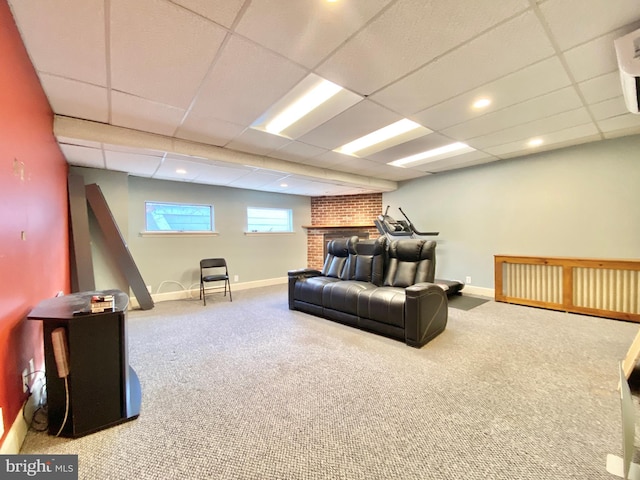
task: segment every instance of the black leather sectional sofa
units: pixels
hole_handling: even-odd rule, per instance
[[[445,328],[448,316],[447,295],[441,287],[433,283],[435,274],[435,252],[436,242],[422,239],[407,239],[388,241],[385,236],[374,240],[360,241],[355,237],[332,240],[328,245],[327,254],[322,271],[310,269],[293,270],[288,272],[289,290],[289,308],[302,311],[401,340],[414,347],[421,347],[442,332]]]

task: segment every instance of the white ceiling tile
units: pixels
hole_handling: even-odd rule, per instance
[[[614,40],[625,33],[627,30],[620,30],[600,37],[574,48],[564,52],[564,56],[576,82],[581,82],[608,73],[618,69],[618,67],[614,45]]]
[[[573,86],[566,88],[541,96],[471,120],[453,127],[443,130],[442,133],[453,138],[463,141],[476,137],[499,131],[520,124],[551,116],[561,112],[578,108],[583,105]]]
[[[107,169],[132,173],[136,175],[149,177],[153,175],[160,165],[163,157],[142,154],[112,151],[105,151],[106,167]]]
[[[243,133],[232,140],[226,146],[226,148],[259,155],[265,155],[291,142],[291,140],[286,138],[253,129],[246,129]]]
[[[540,9],[560,48],[564,50],[634,22],[640,21],[640,8],[637,0],[617,0],[613,3],[606,0],[553,0],[540,5]]]
[[[459,156],[451,157],[428,163],[415,167],[417,169],[423,170],[427,172],[435,173],[453,169],[462,168],[493,162],[499,159],[484,152],[476,151],[474,152],[470,152]]]
[[[224,29],[203,18],[175,5],[159,0],[111,0],[111,61],[112,85],[114,89],[169,105],[186,109],[190,104],[226,34]]]
[[[527,12],[499,26],[463,45],[459,48],[437,59],[414,73],[371,96],[371,99],[407,116],[515,71],[553,54],[554,50],[537,18],[533,12]],[[440,80],[446,78],[446,83]]]
[[[237,188],[258,189],[268,184],[271,184],[287,175],[280,173],[267,172],[259,169],[256,169],[249,172],[245,175],[230,182],[228,185]]]
[[[43,73],[39,73],[39,78],[51,106],[54,111],[58,114],[101,122],[107,122],[109,110],[108,103],[108,93],[106,88]]]
[[[248,126],[306,75],[306,71],[297,65],[255,44],[237,36],[233,36],[226,45],[214,67],[205,80],[191,111],[198,116],[210,116],[233,123]]]
[[[185,110],[155,102],[139,97],[123,93],[117,91],[113,91],[111,96],[112,114],[112,124],[118,126],[170,136],[175,132],[184,115]]]
[[[479,0],[472,2],[465,0],[450,0],[446,2],[425,2],[421,0],[402,0],[395,3],[350,40],[316,70],[320,75],[360,94],[370,94],[432,60],[529,6],[526,0]],[[442,26],[442,28],[428,28],[427,25]]]
[[[219,146],[224,146],[231,140],[241,134],[247,127],[238,125],[208,116],[200,116],[192,112],[187,115],[187,116],[177,131],[176,137],[197,142]]]
[[[538,148],[528,148],[525,141],[518,141],[486,149],[486,152],[502,158],[507,158],[509,153],[517,152],[519,155],[525,152],[530,153],[547,150],[557,144],[567,145],[572,144],[571,140],[580,139],[581,137],[590,138],[600,138],[597,128],[591,123],[589,123],[554,132],[542,137],[544,142],[542,146]]]
[[[104,0],[63,0],[55,1],[23,0],[13,0],[9,2],[26,47],[33,62],[39,71],[102,86],[107,86]]]
[[[589,107],[595,119],[598,121],[608,118],[627,114],[628,112],[623,96],[619,96],[591,105]]]
[[[232,25],[245,0],[170,0],[174,3],[182,6],[207,18],[228,28]]]
[[[378,164],[369,168],[370,174],[393,181],[404,181],[425,176],[426,172],[413,168],[405,168],[392,166],[384,164]]]
[[[270,156],[284,160],[305,162],[320,154],[324,153],[327,150],[322,148],[296,141],[292,141],[275,151],[271,152]]]
[[[624,115],[614,116],[616,117],[611,117],[598,121],[598,125],[602,131],[607,133],[616,130],[622,130],[624,129],[640,127],[640,115],[636,114],[626,113]]]
[[[482,149],[521,140],[528,140],[534,137],[542,136],[553,132],[557,130],[563,130],[567,128],[588,123],[592,121],[590,116],[585,108],[579,108],[568,111],[523,124],[514,126],[494,133],[469,140],[467,143],[471,146],[478,149]]]
[[[434,130],[439,130],[492,112],[569,85],[570,81],[562,64],[555,56],[548,59],[506,76],[502,78],[413,115],[412,119]],[[479,98],[489,98],[493,102],[485,109],[479,110],[473,109],[471,104]]]
[[[282,0],[263,0],[258,2],[251,2],[235,30],[239,33],[309,68],[315,65],[367,22],[382,8],[391,0],[354,0],[332,3],[314,0],[298,0],[287,3],[287,8],[281,8]]]
[[[622,92],[620,74],[618,70],[614,71],[583,82],[579,84],[579,87],[588,104],[592,104],[600,102],[604,100],[619,96]]]
[[[105,164],[102,150],[100,149],[75,145],[61,144],[60,147],[65,158],[70,165],[82,166],[103,169],[105,168]]]
[[[332,150],[349,142],[402,119],[402,117],[368,100],[363,100],[307,134],[299,138],[301,142]]]
[[[231,185],[237,180],[242,179],[251,174],[251,171],[247,168],[242,168],[241,166],[231,167],[224,167],[217,165],[201,165],[198,169],[198,174],[194,181],[194,182],[220,185]]]

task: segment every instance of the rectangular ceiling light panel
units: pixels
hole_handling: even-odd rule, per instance
[[[381,151],[431,133],[431,130],[405,118],[357,139],[342,146],[333,151],[359,157],[364,158],[371,154]]]
[[[276,135],[296,139],[362,100],[362,97],[314,74],[310,74],[251,125],[252,128]]]
[[[461,142],[457,142],[402,158],[388,163],[390,165],[400,167],[411,167],[455,156],[474,151],[475,149]]]

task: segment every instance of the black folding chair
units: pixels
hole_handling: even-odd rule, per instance
[[[226,296],[227,288],[229,292],[230,301],[232,301],[232,297],[229,276],[226,261],[224,258],[211,258],[209,259],[202,259],[200,262],[200,297],[206,306],[206,293],[211,290],[223,288],[223,286],[208,286],[205,284],[212,282],[224,282],[224,296]]]

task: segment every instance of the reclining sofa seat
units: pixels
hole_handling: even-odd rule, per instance
[[[433,283],[435,274],[435,252],[436,242],[422,239],[409,239],[395,240],[389,243],[385,236],[373,241],[360,241],[355,237],[334,240],[328,244],[328,251],[322,272],[310,269],[289,271],[289,308],[300,310],[402,340],[411,346],[420,347],[443,331],[446,325],[448,313],[446,292]]]

